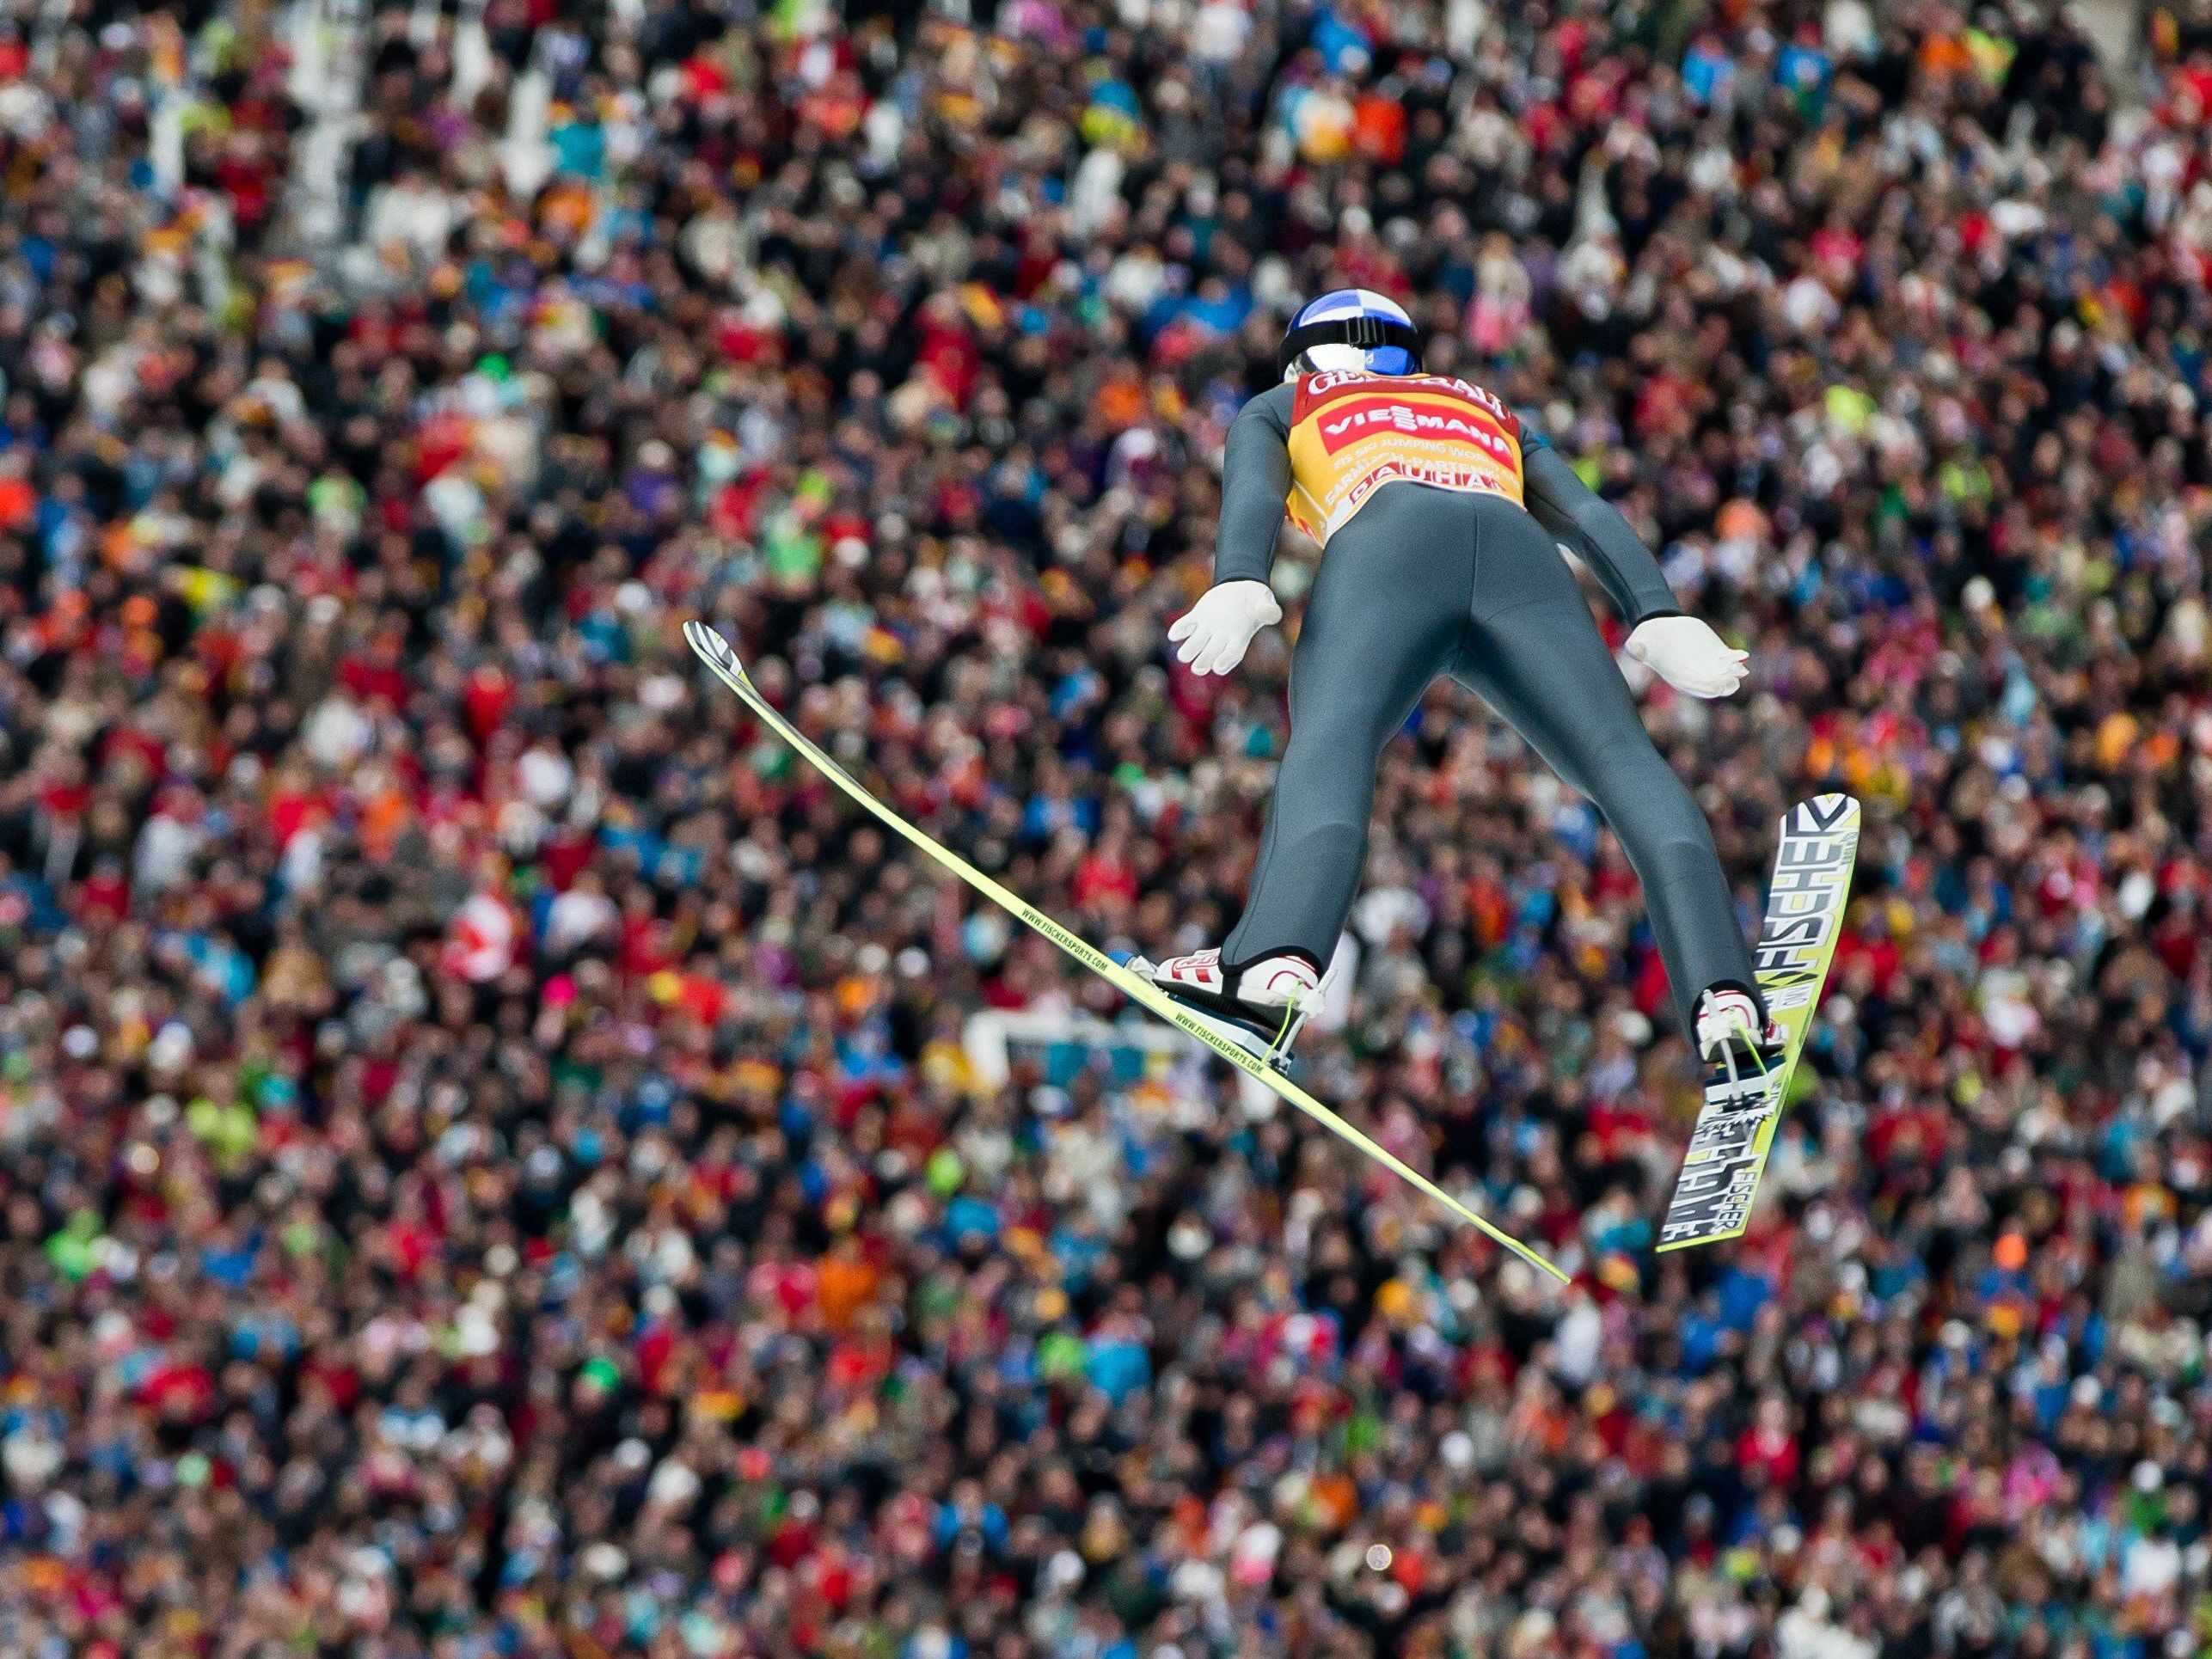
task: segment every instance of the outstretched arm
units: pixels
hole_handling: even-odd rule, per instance
[[[1627,652],[1681,691],[1702,699],[1731,695],[1740,687],[1748,671],[1748,653],[1731,646],[1706,623],[1682,613],[1656,560],[1617,510],[1590,490],[1562,457],[1547,445],[1524,449],[1527,505],[1541,524],[1580,554],[1595,573],[1617,613],[1630,627]]]
[[[1291,389],[1283,386],[1252,400],[1233,422],[1225,445],[1222,505],[1217,529],[1214,585],[1167,630],[1179,659],[1200,675],[1225,674],[1238,666],[1256,632],[1281,620],[1281,609],[1268,585],[1292,476],[1287,448]]]
[[[1682,614],[1656,560],[1616,508],[1590,490],[1557,450],[1531,442],[1524,450],[1526,500],[1529,511],[1547,530],[1582,557],[1605,591],[1616,613],[1632,628],[1651,618]]]
[[[1287,446],[1290,387],[1271,389],[1247,403],[1233,423],[1226,438],[1222,502],[1217,530],[1215,572],[1216,585],[1241,580],[1269,580],[1292,479]]]

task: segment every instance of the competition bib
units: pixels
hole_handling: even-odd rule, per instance
[[[1349,371],[1308,376],[1296,382],[1288,444],[1293,479],[1286,509],[1298,528],[1324,543],[1385,482],[1398,479],[1455,491],[1499,494],[1518,504],[1523,500],[1523,467],[1519,420],[1493,395],[1461,379],[1441,376],[1389,376]]]

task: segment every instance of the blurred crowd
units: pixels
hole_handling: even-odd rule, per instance
[[[2156,10],[2123,84],[2062,9],[2027,0],[782,0],[22,1],[0,13],[0,1652],[34,1655],[1112,1659],[1371,1655],[2149,1659],[2212,1644],[2207,1320],[2212,1317],[2211,14]],[[1718,706],[1637,681],[1651,726],[1711,815],[1749,919],[1783,808],[1826,788],[1858,796],[1868,824],[1847,938],[1750,1235],[1691,1256],[1650,1251],[1696,1099],[1631,872],[1593,813],[1456,688],[1439,689],[1384,760],[1369,880],[1309,1055],[1314,1089],[1572,1270],[1560,1292],[1194,1055],[1116,1068],[1020,1046],[1002,1078],[964,1039],[977,1012],[1115,1018],[1114,995],[879,832],[694,670],[679,624],[714,619],[774,698],[898,810],[1100,945],[1159,952],[1216,941],[1236,911],[1279,745],[1290,619],[1224,682],[1174,668],[1163,631],[1205,583],[1221,439],[1299,298],[1344,284],[1398,294],[1434,334],[1431,359],[1524,407],[1662,553],[1680,599],[1753,652],[1753,685]]]

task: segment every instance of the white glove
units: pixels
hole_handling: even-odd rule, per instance
[[[1682,615],[1650,618],[1633,631],[1625,645],[1628,655],[1649,667],[1677,690],[1706,700],[1734,694],[1748,673],[1748,653],[1729,646],[1705,621]]]
[[[1227,674],[1240,664],[1257,632],[1280,621],[1283,612],[1267,583],[1249,579],[1223,582],[1210,588],[1190,610],[1169,627],[1168,639],[1180,643],[1177,658],[1198,675]]]

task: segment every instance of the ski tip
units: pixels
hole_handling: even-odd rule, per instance
[[[734,650],[719,632],[696,619],[683,624],[684,638],[695,653],[712,669],[725,676],[742,681],[747,678]]]
[[[1792,833],[1805,835],[1830,834],[1858,826],[1860,805],[1853,797],[1839,793],[1830,793],[1797,804],[1786,817],[1785,829]]]

